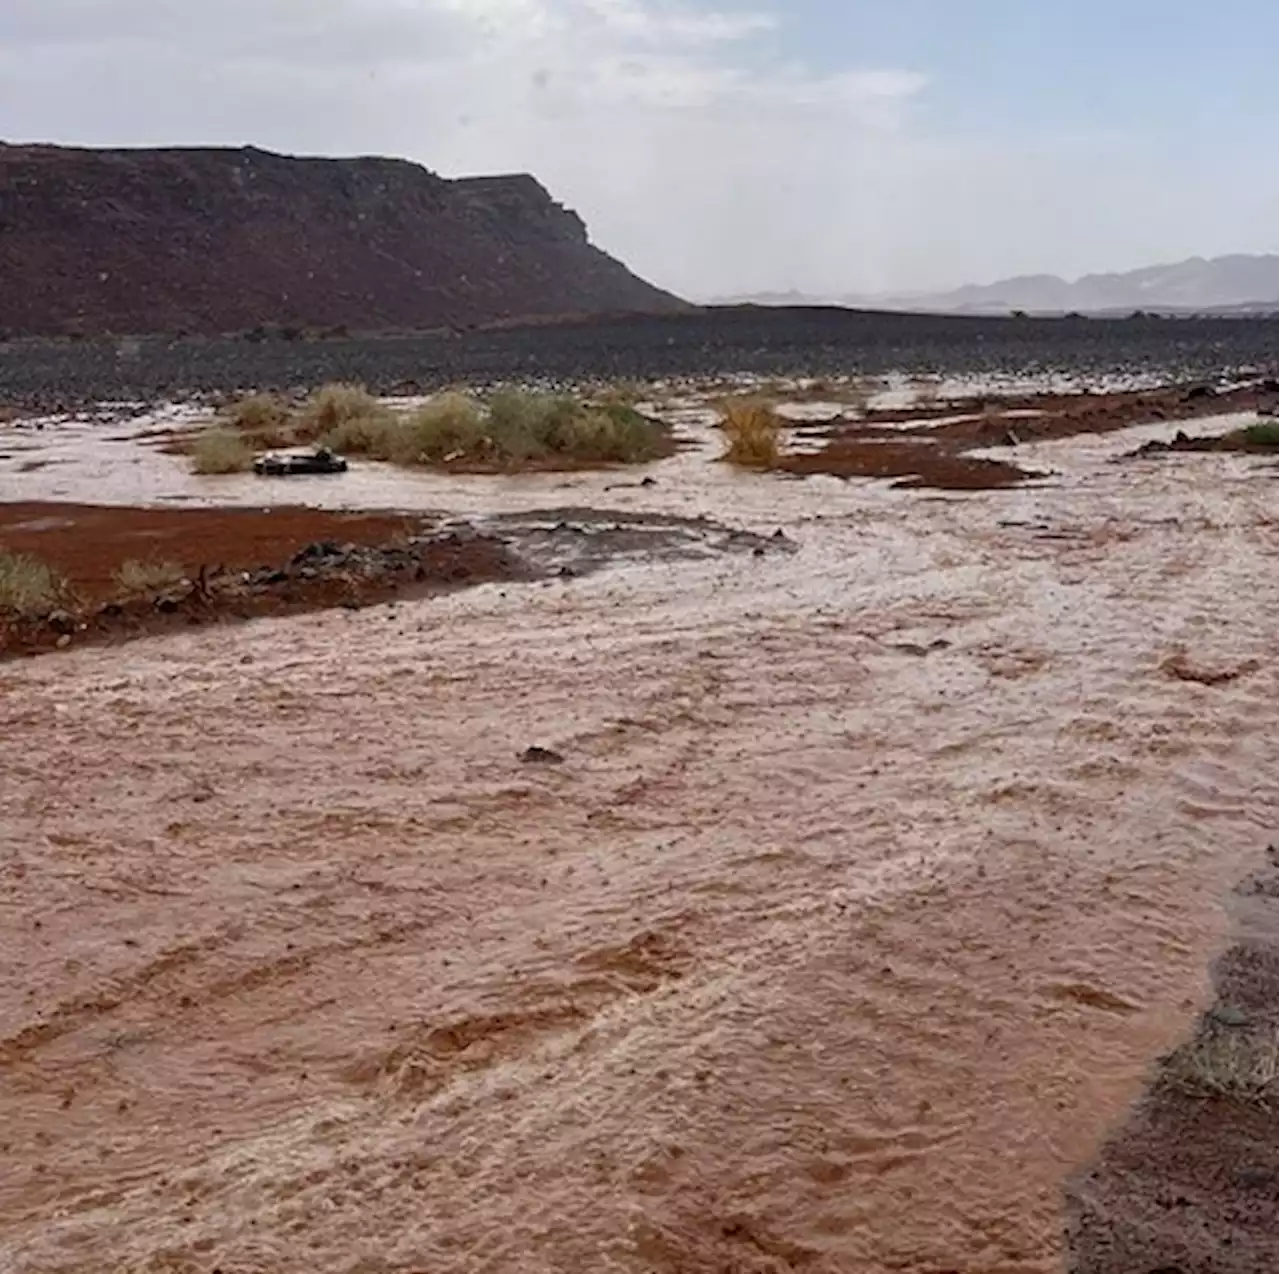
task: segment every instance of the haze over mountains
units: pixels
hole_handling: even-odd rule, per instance
[[[1275,254],[1237,254],[1207,259],[1198,256],[1178,263],[1155,265],[1120,273],[1088,274],[1072,282],[1050,274],[1013,277],[985,285],[970,284],[951,291],[897,295],[849,294],[818,296],[788,291],[721,299],[769,305],[834,304],[848,307],[979,313],[1006,313],[1013,310],[1055,313],[1075,312],[1088,313],[1127,312],[1135,310],[1194,311],[1276,307],[1280,297],[1278,281],[1279,260]]]

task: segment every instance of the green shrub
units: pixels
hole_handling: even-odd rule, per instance
[[[161,592],[178,584],[185,578],[182,566],[172,561],[164,561],[128,559],[114,573],[114,578],[120,592],[127,596],[145,596]]]
[[[220,413],[227,428],[248,436],[260,447],[289,446],[294,440],[292,425],[293,411],[288,401],[278,395],[267,393],[254,393],[238,400]]]
[[[0,551],[0,610],[7,610],[22,615],[43,615],[56,608],[70,594],[66,579],[44,562],[29,555]]]
[[[1280,423],[1275,420],[1259,420],[1243,428],[1242,432],[1245,442],[1253,446],[1280,449]]]
[[[403,464],[433,464],[456,458],[482,458],[487,454],[490,444],[479,406],[473,399],[461,393],[447,392],[432,399],[398,422],[389,458]]]
[[[360,428],[372,435],[389,422],[392,412],[362,386],[333,382],[322,386],[311,394],[294,416],[292,428],[298,441],[309,442],[332,435],[341,429]]]
[[[254,451],[240,435],[225,428],[213,428],[198,434],[190,444],[190,452],[192,472],[205,475],[226,474],[245,471],[251,466]]]

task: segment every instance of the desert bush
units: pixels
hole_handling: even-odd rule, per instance
[[[120,593],[129,596],[145,596],[160,592],[179,584],[184,578],[183,568],[175,562],[167,561],[128,559],[114,572],[114,578]]]
[[[0,551],[0,609],[23,615],[37,615],[46,614],[57,607],[70,592],[66,579],[40,559],[25,554]]]
[[[189,450],[192,472],[206,475],[225,474],[245,471],[250,467],[253,457],[253,450],[241,435],[225,428],[214,428],[203,431],[192,440]]]
[[[292,442],[292,408],[285,398],[269,393],[253,393],[234,402],[221,413],[225,427],[246,435],[261,446],[284,446]]]
[[[1243,428],[1242,432],[1245,442],[1252,446],[1267,447],[1280,450],[1280,423],[1275,420],[1259,420]]]
[[[1176,1086],[1194,1096],[1231,1100],[1252,1104],[1277,1104],[1277,1042],[1274,1034],[1266,1035],[1229,1029],[1210,1031],[1180,1046],[1165,1061],[1165,1075]]]
[[[333,451],[367,456],[373,459],[387,460],[392,458],[393,436],[401,420],[389,412],[364,416],[355,416],[342,420],[318,438],[319,443]]]
[[[751,468],[772,468],[778,463],[781,453],[780,444],[782,421],[770,402],[758,399],[745,398],[726,402],[722,408],[723,416],[721,426],[726,436],[726,448],[721,458],[731,463]]]
[[[371,435],[387,425],[391,418],[391,411],[362,386],[334,382],[322,386],[313,392],[294,415],[293,431],[297,441],[308,442],[329,436],[341,429],[362,429]]]
[[[622,403],[608,403],[592,406],[572,397],[507,388],[493,394],[484,413],[472,399],[455,393],[441,395],[409,417],[410,460],[425,463],[453,460],[518,467],[532,462],[559,460],[586,463],[640,463],[663,455],[666,433],[661,425]]]
[[[423,464],[438,463],[451,458],[482,458],[488,451],[490,444],[479,406],[474,399],[457,392],[448,392],[434,398],[398,422],[391,438],[388,458],[404,464]]]

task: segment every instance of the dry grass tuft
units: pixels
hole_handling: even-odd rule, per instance
[[[1276,1105],[1277,1099],[1277,1043],[1275,1035],[1263,1036],[1257,1033],[1228,1029],[1209,1031],[1182,1045],[1165,1060],[1163,1074],[1176,1086],[1191,1095],[1254,1104]]]
[[[183,569],[178,563],[167,561],[128,559],[114,573],[115,581],[121,594],[129,597],[146,596],[162,592],[181,583],[185,577]]]
[[[293,434],[298,442],[310,442],[333,435],[340,430],[361,430],[371,435],[388,425],[392,417],[391,411],[361,385],[334,382],[322,386],[311,394],[293,418]]]
[[[465,457],[474,458],[481,457],[487,452],[488,438],[478,402],[466,395],[453,390],[431,399],[399,423],[387,458],[403,464],[432,464]]]
[[[220,413],[225,428],[247,436],[256,444],[263,447],[289,446],[294,439],[293,430],[293,409],[287,400],[278,395],[267,393],[254,393],[238,400]]]
[[[69,585],[65,578],[44,562],[28,555],[0,551],[0,611],[7,611],[24,616],[44,615],[57,608],[69,596]]]
[[[726,436],[726,448],[720,459],[744,467],[763,469],[775,468],[781,458],[781,430],[784,424],[770,402],[755,398],[742,398],[724,403],[721,408],[722,416],[721,426]]]
[[[475,399],[457,392],[443,393],[409,414],[394,416],[366,434],[365,426],[341,428],[327,439],[332,446],[408,465],[452,464],[464,467],[518,468],[529,465],[565,463],[640,463],[663,455],[667,435],[662,426],[621,403],[588,404],[571,397],[507,389],[493,395],[486,410]]]
[[[253,449],[241,435],[226,428],[213,428],[200,433],[192,440],[189,450],[192,472],[205,475],[226,474],[245,471],[250,468],[253,458]]]
[[[360,386],[335,383],[321,387],[293,412],[277,398],[257,394],[233,407],[227,419],[245,422],[242,428],[221,431],[246,451],[233,447],[226,437],[201,436],[191,448],[198,472],[231,472],[247,467],[253,458],[246,445],[279,446],[318,441],[333,450],[406,465],[454,464],[460,467],[515,468],[528,465],[640,463],[668,454],[669,434],[663,425],[638,413],[625,400],[625,387],[591,404],[573,397],[512,389],[495,392],[485,409],[476,399],[458,392],[441,393],[413,412],[394,412]]]

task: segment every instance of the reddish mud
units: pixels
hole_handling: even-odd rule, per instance
[[[1275,444],[1254,436],[1246,429],[1236,429],[1223,434],[1195,437],[1189,437],[1180,430],[1170,441],[1150,440],[1127,454],[1126,458],[1146,457],[1164,454],[1190,452],[1194,453],[1225,452],[1260,455],[1276,455],[1277,448]]]
[[[0,656],[37,653],[74,644],[117,640],[198,625],[341,606],[354,607],[488,580],[522,578],[529,573],[498,541],[485,537],[414,540],[411,551],[395,552],[423,529],[422,515],[346,513],[291,507],[264,509],[152,509],[48,503],[0,504],[0,549],[29,554],[48,563],[65,576],[70,591],[54,616],[0,617]],[[144,597],[124,597],[115,573],[129,560],[175,563],[187,578]],[[322,543],[382,549],[351,570],[340,560],[293,560],[307,546]]]
[[[982,489],[1013,485],[1038,475],[1010,463],[993,459],[965,455],[952,448],[929,440],[871,439],[838,436],[829,440],[819,452],[787,455],[776,466],[781,470],[799,475],[822,473],[842,477],[900,478],[895,485],[944,489]]]
[[[1097,1160],[1070,1188],[1068,1216],[1072,1274],[1123,1274],[1151,1270],[1205,1274],[1252,1274],[1277,1268],[1277,1120],[1275,1058],[1277,1026],[1277,937],[1275,857],[1268,870],[1248,880],[1235,906],[1240,931],[1237,942],[1214,964],[1215,1003],[1199,1022],[1193,1039],[1167,1059],[1125,1125],[1109,1138]],[[1258,1074],[1265,1073],[1269,1056],[1270,1084],[1247,1092],[1206,1090],[1201,1071],[1181,1061],[1196,1049],[1201,1057],[1258,1060]],[[1237,1071],[1209,1071],[1210,1081],[1232,1081]]]
[[[1003,398],[969,398],[921,407],[872,409],[855,419],[836,418],[825,426],[826,444],[818,452],[786,456],[778,468],[797,474],[823,473],[841,477],[890,477],[906,479],[896,485],[968,490],[1013,485],[1041,475],[1008,461],[966,455],[971,449],[1066,438],[1082,434],[1104,434],[1137,424],[1189,419],[1274,406],[1275,392],[1260,383],[1223,392],[1173,387],[1157,390],[1075,394],[1034,394]],[[1211,447],[1196,444],[1185,449],[1261,451],[1275,450],[1234,444]],[[898,421],[908,427],[889,427]]]
[[[972,446],[987,446],[1001,443],[1011,428],[1021,441],[1044,441],[1087,433],[1104,433],[1135,425],[1274,408],[1277,396],[1272,382],[1262,381],[1219,392],[1203,387],[1182,387],[1075,394],[1037,393],[995,397],[981,396],[906,408],[871,409],[851,425],[856,429],[899,422],[923,421],[918,432]],[[895,429],[890,436],[901,437],[904,431]],[[1034,416],[1018,415],[1024,412],[1036,412]]]
[[[19,1274],[348,1274],[603,1271],[609,1274],[1059,1273],[1065,1260],[1063,1184],[1125,1118],[1153,1059],[1184,1038],[1208,994],[1205,969],[1226,938],[1222,899],[1275,825],[1275,478],[1239,456],[1206,456],[1203,467],[1118,466],[1082,441],[1054,487],[978,491],[960,498],[722,474],[634,493],[634,499],[753,511],[797,542],[796,552],[632,567],[544,587],[472,590],[388,609],[307,614],[4,665],[0,683],[0,1268]],[[1168,661],[1213,672],[1213,685],[1171,674]]]

